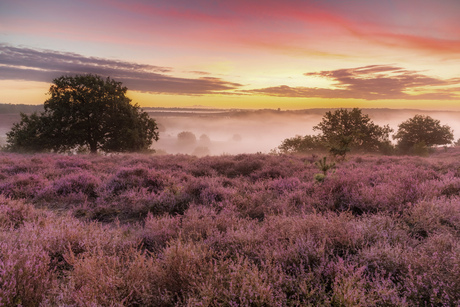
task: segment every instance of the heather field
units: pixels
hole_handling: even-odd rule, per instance
[[[460,306],[460,150],[449,148],[427,157],[352,155],[322,176],[316,164],[320,156],[300,156],[253,154],[199,158],[186,155],[153,155],[71,156],[47,154],[27,155],[0,153],[0,306],[338,306]]]

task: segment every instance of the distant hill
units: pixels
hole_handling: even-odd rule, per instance
[[[36,105],[16,104],[0,104],[0,114],[4,114],[23,113],[28,113],[39,112],[43,111],[43,105]]]

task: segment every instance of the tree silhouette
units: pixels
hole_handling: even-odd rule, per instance
[[[454,140],[453,132],[448,125],[441,126],[440,121],[434,119],[429,116],[415,115],[414,117],[405,121],[398,126],[398,132],[392,137],[398,141],[397,147],[403,152],[409,152],[415,150],[419,150],[424,147],[431,147],[435,145],[440,145],[449,144]]]
[[[349,151],[353,149],[361,151],[377,152],[390,146],[389,134],[393,131],[388,125],[381,127],[373,123],[370,119],[368,115],[362,113],[361,109],[355,108],[350,111],[345,109],[340,109],[333,112],[331,111],[326,113],[319,124],[313,127],[314,130],[319,130],[322,132],[320,136],[323,141],[330,149],[333,155],[343,156]]]
[[[312,135],[299,136],[299,135],[294,137],[285,139],[282,143],[278,148],[282,153],[304,153],[320,151],[324,151],[326,148],[319,136],[310,136]]]
[[[105,80],[96,75],[78,75],[74,77],[64,76],[54,79],[49,91],[50,98],[44,102],[44,110],[39,116],[36,112],[29,116],[21,113],[21,122],[14,124],[12,129],[7,135],[7,148],[14,151],[49,151],[62,152],[81,147],[88,148],[92,154],[100,150],[107,152],[140,151],[148,149],[154,140],[158,140],[159,135],[156,122],[143,112],[137,104],[133,105],[130,99],[126,97],[127,88],[120,83],[109,78]]]

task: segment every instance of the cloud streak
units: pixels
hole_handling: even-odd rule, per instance
[[[457,78],[445,80],[428,76],[418,72],[404,69],[400,67],[388,65],[371,65],[355,68],[305,73],[304,76],[325,78],[334,82],[334,88],[300,87],[292,87],[285,85],[242,91],[249,94],[255,94],[282,97],[327,98],[331,99],[338,98],[347,98],[371,100],[391,99],[424,100],[442,100],[459,99],[460,97],[453,87],[460,85],[460,80]]]
[[[0,80],[22,80],[44,82],[50,82],[55,78],[64,75],[89,74],[96,74],[113,78],[123,82],[131,90],[153,93],[188,95],[198,95],[218,93],[229,90],[233,90],[241,86],[240,84],[207,76],[194,79],[175,77],[167,74],[172,72],[172,68],[92,57],[87,57],[74,53],[38,49],[22,48],[0,44],[0,65],[1,69]]]
[[[234,42],[239,42],[257,48],[270,49],[276,52],[291,52],[298,55],[300,49],[303,53],[324,51],[308,44],[312,39],[321,40],[324,36],[323,30],[327,29],[328,36],[342,37],[346,36],[384,47],[416,50],[431,54],[441,53],[458,58],[460,53],[459,20],[451,13],[459,10],[459,5],[454,1],[446,1],[440,6],[438,1],[428,0],[420,6],[385,3],[370,1],[357,1],[345,4],[341,1],[305,1],[291,0],[283,1],[269,0],[262,2],[255,2],[240,0],[229,1],[217,4],[206,0],[200,0],[192,2],[173,0],[162,3],[138,0],[128,5],[122,1],[110,1],[111,5],[121,10],[131,12],[139,16],[152,17],[168,24],[168,28],[174,29],[176,24],[185,24],[204,37],[225,37],[224,44],[229,38]],[[300,44],[293,46],[283,38],[295,36]],[[411,18],[417,26],[408,25],[401,21]],[[314,31],[298,31],[298,29],[314,29]],[[261,23],[265,27],[257,27]],[[429,14],[436,11],[436,15]]]
[[[177,0],[159,1],[135,0],[128,2],[120,0],[86,0],[57,5],[57,0],[42,0],[39,5],[25,6],[14,0],[4,0],[6,9],[0,11],[0,30],[21,36],[27,33],[44,39],[59,40],[72,40],[86,43],[136,45],[146,49],[150,47],[185,50],[189,53],[214,52],[254,52],[267,51],[277,55],[331,57],[367,57],[369,52],[382,51],[377,55],[393,54],[394,50],[425,56],[437,56],[441,59],[460,59],[460,22],[458,16],[460,5],[458,0],[424,0],[422,4],[416,4],[412,1],[395,1],[285,0],[247,1],[243,0],[221,1],[198,0],[194,1]]]

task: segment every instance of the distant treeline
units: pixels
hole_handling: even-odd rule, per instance
[[[338,110],[342,108],[320,108],[298,109],[291,110],[287,109],[228,109],[206,108],[190,108],[158,107],[143,107],[142,109],[146,112],[155,117],[160,116],[213,116],[238,117],[243,118],[247,116],[287,115],[298,115],[303,116],[307,115],[318,116],[323,116],[326,112]],[[375,118],[384,116],[390,118],[391,118],[396,114],[401,114],[408,113],[408,116],[412,116],[416,114],[424,114],[429,115],[447,112],[440,110],[401,109],[381,108],[363,108],[362,111],[370,116]],[[452,115],[459,115],[459,111],[448,111]],[[352,110],[352,108],[344,108],[347,110]]]
[[[17,104],[0,104],[0,114],[17,113],[28,113],[39,112],[43,111],[43,104],[39,105],[35,105]]]
[[[206,107],[200,108],[188,107],[143,107],[141,108],[145,111],[182,111],[187,112],[206,111],[215,111],[219,112],[221,111],[225,111],[228,109],[208,108],[204,108]]]

